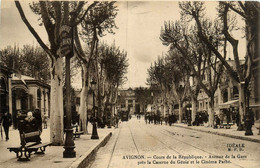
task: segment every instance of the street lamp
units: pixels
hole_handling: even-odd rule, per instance
[[[63,153],[63,158],[75,158],[76,156],[76,151],[74,150],[75,146],[73,139],[73,129],[71,125],[72,114],[71,113],[71,87],[70,68],[70,62],[71,56],[72,58],[74,54],[73,51],[73,28],[72,26],[69,30],[69,32],[62,32],[61,36],[64,41],[71,41],[71,45],[68,46],[70,46],[68,49],[67,45],[61,46],[61,51],[65,56],[65,76],[66,96],[66,115],[65,130],[64,130],[66,134],[65,139],[64,149],[65,149]],[[62,26],[66,27],[68,26],[64,25]],[[66,30],[65,27],[64,30]],[[70,36],[71,34],[71,38]]]
[[[96,126],[97,116],[95,110],[95,95],[94,91],[96,83],[92,78],[92,81],[90,82],[92,91],[93,93],[93,116],[94,114],[93,119],[93,126],[91,139],[99,139],[99,137],[97,131],[97,124]]]

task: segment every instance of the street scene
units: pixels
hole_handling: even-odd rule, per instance
[[[132,1],[13,1],[1,0],[0,48],[0,167],[45,167],[90,168],[175,167],[225,167],[232,168],[238,167],[253,168],[260,167],[260,146],[260,93],[259,84],[260,78],[259,51],[260,3],[256,1]]]
[[[148,124],[148,126],[143,119],[132,118],[129,122],[122,122],[118,130],[116,130],[106,146],[100,149],[97,154],[95,161],[90,168],[111,167],[259,167],[259,152],[254,153],[254,151],[259,151],[259,144],[254,142],[240,140],[193,130],[186,129],[182,127],[178,127],[179,125],[174,126]],[[244,144],[245,147],[228,147],[227,144],[231,145],[235,142],[237,144]]]

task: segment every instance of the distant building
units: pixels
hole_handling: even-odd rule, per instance
[[[214,110],[215,114],[220,115],[225,121],[228,115],[229,116],[234,119],[235,113],[237,113],[239,108],[238,101],[239,103],[239,95],[238,84],[232,80],[226,70],[224,70],[220,80],[220,82],[214,96]],[[257,74],[256,76],[253,72],[253,78],[251,78],[251,83],[250,81],[249,89],[251,94],[249,99],[250,105],[249,107],[253,109],[255,115],[255,119],[259,119],[259,105],[260,107],[258,92],[258,87],[256,87],[257,83]],[[197,111],[200,112],[207,112],[207,111],[209,107],[209,102],[210,102],[209,98],[206,94],[203,89],[201,89],[198,96],[197,101],[198,99],[198,107]],[[235,69],[235,62],[236,61],[228,59],[227,61],[232,68]],[[209,83],[208,78],[209,80],[207,73],[203,78],[203,83]],[[242,65],[244,61],[241,61]]]
[[[137,111],[137,106],[139,106],[139,105],[136,101],[136,96],[135,91],[131,88],[130,88],[126,90],[119,90],[120,107],[122,111],[123,110],[129,111],[130,116],[131,115],[136,113]]]

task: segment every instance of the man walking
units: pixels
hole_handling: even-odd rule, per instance
[[[2,118],[2,121],[0,122],[4,123],[1,125],[3,125],[6,138],[6,141],[10,140],[9,139],[9,128],[12,124],[12,119],[11,115],[8,110],[8,107],[4,114]]]

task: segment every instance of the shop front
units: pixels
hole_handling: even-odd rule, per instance
[[[238,117],[239,113],[239,108],[238,101],[240,100],[230,100],[232,101],[228,101],[222,104],[219,104],[220,113],[219,114],[220,122],[223,123],[235,123]]]

